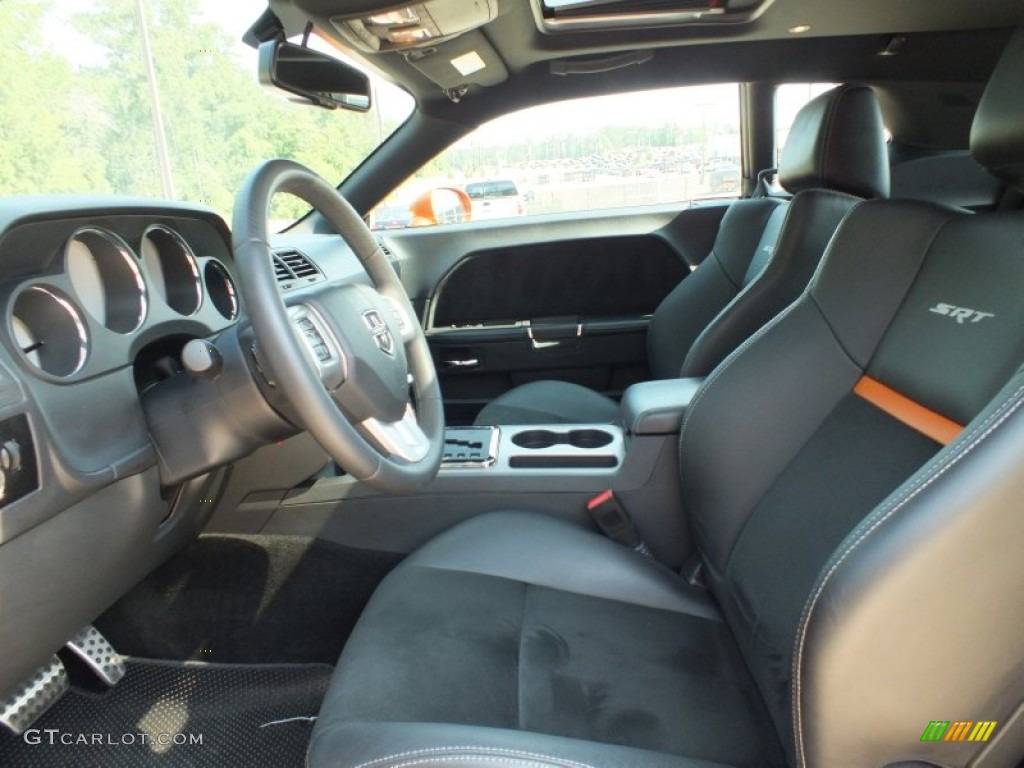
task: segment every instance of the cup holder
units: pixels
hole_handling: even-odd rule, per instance
[[[532,450],[538,450],[548,448],[557,445],[567,445],[580,449],[597,449],[608,445],[613,441],[613,437],[610,433],[596,429],[578,429],[565,432],[555,432],[550,430],[538,429],[524,431],[513,435],[511,439],[514,444],[521,448]]]
[[[583,430],[574,430],[569,433],[569,443],[575,447],[582,449],[594,449],[603,447],[608,445],[614,440],[611,434],[602,430],[592,429],[585,429]]]
[[[522,448],[534,450],[550,447],[561,442],[560,435],[548,430],[529,430],[515,434],[511,439],[513,443]]]

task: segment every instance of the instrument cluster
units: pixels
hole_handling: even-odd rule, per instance
[[[35,375],[53,382],[70,382],[108,371],[130,362],[117,352],[145,335],[148,330],[160,325],[195,325],[197,335],[218,329],[236,320],[240,307],[234,280],[226,263],[224,239],[211,238],[208,233],[190,239],[171,223],[153,222],[141,227],[133,217],[123,229],[91,223],[75,226],[60,246],[51,270],[20,281],[9,294],[7,304],[7,330],[20,362]],[[194,232],[200,222],[188,221],[188,228]],[[217,256],[209,253],[210,242],[216,244]]]

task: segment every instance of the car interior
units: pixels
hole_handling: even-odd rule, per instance
[[[0,713],[0,766],[208,766],[618,768],[1024,768],[1024,115],[1024,5],[1008,0],[977,3],[912,0],[268,0],[231,33],[253,49],[261,86],[326,120],[376,121],[378,137],[340,181],[303,163],[304,146],[241,169],[231,214],[184,195],[57,194],[45,178],[31,194],[9,194],[0,168]],[[739,103],[738,157],[682,159],[713,193],[676,202],[633,202],[546,213],[549,169],[537,161],[530,188],[510,173],[477,173],[505,191],[480,193],[485,182],[432,181],[398,203],[400,190],[493,121],[539,107],[593,98],[732,84]],[[200,32],[214,3],[135,0],[135,12],[154,105],[162,48],[149,52],[147,13],[182,39]],[[386,136],[378,81],[402,88],[412,112]],[[815,84],[782,138],[776,95],[789,84]],[[611,182],[591,166],[566,164],[564,188],[579,196]],[[90,74],[90,41],[75,37],[85,54],[66,71]],[[165,140],[156,106],[150,116],[158,161]],[[99,117],[76,101],[75,131]],[[632,168],[633,190],[664,182]],[[687,117],[708,134],[710,105]],[[0,108],[17,112],[22,94],[11,87]],[[737,167],[738,190],[713,176]],[[282,222],[280,197],[302,201]],[[223,123],[240,118],[224,100]]]

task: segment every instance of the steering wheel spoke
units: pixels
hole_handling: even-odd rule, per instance
[[[403,301],[382,291],[381,296],[398,329],[400,338],[403,344],[408,344],[416,339],[419,323],[410,313],[411,308],[407,300]]]
[[[419,425],[414,408],[409,404],[401,420],[391,422],[384,422],[372,417],[361,422],[360,426],[385,455],[411,463],[422,461],[430,450],[430,441]]]

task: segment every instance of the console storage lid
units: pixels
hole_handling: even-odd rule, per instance
[[[703,382],[704,378],[679,378],[638,383],[626,388],[621,403],[622,420],[627,431],[635,435],[660,435],[678,433],[684,415],[689,404]]]

